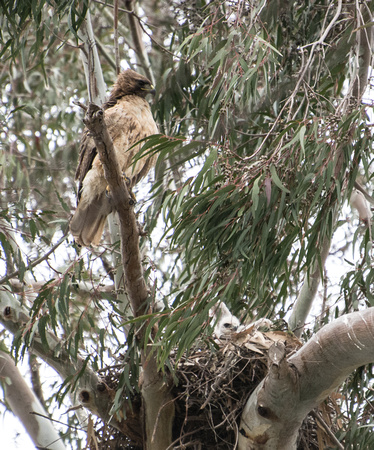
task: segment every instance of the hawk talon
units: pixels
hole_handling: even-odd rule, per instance
[[[131,185],[131,180],[128,176],[127,177],[123,171],[122,173],[122,177],[126,184],[129,189]]]
[[[130,187],[131,183],[131,179],[124,174],[124,171],[122,174],[122,178],[123,178],[127,186],[130,191],[130,194],[134,199],[136,203],[136,200],[132,193],[131,194],[131,189]],[[110,193],[110,189],[109,185],[107,185],[105,190],[105,194],[107,198],[109,198],[111,197]]]
[[[131,189],[132,188],[128,188],[129,193],[130,197],[129,204],[131,206],[135,205],[137,202],[136,198]],[[105,190],[105,194],[108,199],[111,199],[111,195],[109,186],[108,184]],[[127,177],[126,177],[127,179],[129,178]],[[127,182],[126,183],[127,185]]]
[[[132,191],[132,184],[131,180],[128,176],[127,177],[123,171],[122,173],[122,177],[126,184],[129,194],[131,198],[129,201],[129,205],[132,206],[136,204],[136,198]]]

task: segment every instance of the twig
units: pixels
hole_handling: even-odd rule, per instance
[[[151,80],[152,84],[155,84],[155,80],[148,56],[148,55],[144,46],[142,38],[141,31],[145,31],[143,26],[139,25],[141,20],[138,16],[134,11],[135,6],[133,0],[125,0],[125,6],[132,10],[128,17],[132,39],[136,52],[138,58],[148,78]]]
[[[41,414],[37,412],[30,412],[30,414],[38,416],[48,420],[52,422],[60,424],[65,426],[73,430],[80,431],[85,431],[83,427],[77,427],[63,422],[55,419],[53,419],[43,414]]]
[[[114,0],[114,44],[115,56],[116,74],[118,75],[120,72],[120,59],[119,55],[118,34],[118,0]]]
[[[315,418],[315,420],[319,422],[322,427],[328,435],[333,441],[336,446],[340,449],[344,450],[344,447],[331,430],[330,428],[320,415],[314,411],[311,411],[310,414],[311,415]]]
[[[68,231],[66,231],[61,239],[48,251],[42,256],[36,259],[26,266],[24,270],[25,272],[32,269],[34,267],[43,261],[47,259],[50,254],[52,253],[67,239]],[[12,273],[0,279],[0,285],[4,284],[6,282],[12,278],[13,278],[19,275],[20,271],[21,270],[17,270]]]
[[[76,105],[81,108],[86,112],[88,108],[87,106],[78,101],[73,101],[72,103]]]
[[[262,142],[258,149],[251,155],[246,158],[246,160],[250,160],[254,158],[261,150],[278,123],[282,114],[291,103],[290,110],[291,111],[295,96],[300,86],[303,81],[307,71],[312,61],[314,55],[315,49],[318,45],[322,45],[327,35],[335,23],[338,19],[340,15],[342,7],[342,0],[339,0],[336,13],[333,18],[329,24],[326,28],[321,37],[315,42],[311,44],[312,46],[308,60],[305,65],[299,77],[295,87],[292,93],[287,100],[284,105],[279,114],[275,120],[269,132]],[[305,46],[301,48],[302,50]]]

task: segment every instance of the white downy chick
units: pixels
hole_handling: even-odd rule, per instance
[[[350,200],[350,204],[352,208],[356,209],[359,215],[359,219],[367,226],[370,226],[370,223],[372,215],[369,202],[366,199],[363,193],[356,189],[353,189],[351,195]]]
[[[240,322],[238,318],[232,314],[228,308],[224,303],[221,302],[216,305],[210,310],[210,314],[212,318],[212,323],[214,326],[214,330],[213,335],[215,338],[222,339],[228,338],[233,332],[237,331],[240,325]]]

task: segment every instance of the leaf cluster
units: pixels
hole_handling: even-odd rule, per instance
[[[67,18],[68,31],[72,33],[76,36],[77,31],[81,25],[88,10],[88,1],[68,0],[57,1],[51,0],[34,0],[30,1],[26,0],[17,1],[13,0],[1,0],[0,4],[2,13],[1,21],[0,38],[2,49],[0,53],[0,57],[11,58],[14,62],[16,56],[20,56],[25,70],[29,60],[35,60],[39,63],[43,64],[44,55],[55,42],[59,31],[59,24],[62,18]],[[27,44],[30,37],[30,32],[33,36],[33,44],[29,48]]]
[[[312,53],[312,44],[320,38],[325,24],[333,20],[334,12],[321,1],[313,9],[297,3],[283,5],[280,16],[275,14],[276,1],[263,9],[263,3],[241,10],[238,3],[224,4],[210,3],[199,10],[201,22],[194,32],[186,35],[183,27],[178,36],[180,57],[173,70],[168,73],[168,85],[159,102],[160,108],[158,112],[168,124],[169,115],[175,118],[171,128],[189,137],[189,144],[176,151],[174,141],[163,148],[163,156],[168,149],[173,168],[189,159],[196,168],[195,173],[175,190],[171,189],[164,195],[163,210],[170,244],[183,266],[167,299],[173,308],[167,321],[161,316],[160,323],[166,347],[182,343],[184,348],[190,346],[208,319],[208,309],[219,299],[231,305],[233,311],[242,316],[272,315],[276,308],[282,318],[287,311],[285,307],[296,293],[303,276],[319,261],[322,244],[333,236],[337,226],[336,218],[349,195],[358,173],[364,169],[369,179],[372,160],[372,133],[365,121],[364,108],[343,108],[348,93],[343,88],[350,80],[350,66],[346,62],[353,55],[355,18],[346,11],[345,19],[334,23],[327,36],[328,46],[322,46]],[[201,160],[196,159],[196,148],[206,154]],[[173,113],[166,112],[166,101],[169,97],[176,100],[167,104]]]

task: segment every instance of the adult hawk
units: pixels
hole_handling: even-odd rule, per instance
[[[131,70],[127,70],[119,74],[108,101],[103,105],[104,113],[104,119],[113,143],[120,169],[130,181],[130,188],[146,175],[155,164],[156,156],[145,156],[133,163],[133,158],[140,149],[141,145],[137,145],[131,148],[136,142],[150,135],[158,133],[158,129],[152,116],[149,104],[145,99],[146,95],[155,92],[151,82],[145,77]],[[81,246],[99,245],[107,216],[113,211],[107,191],[107,185],[103,169],[98,156],[94,141],[86,128],[81,139],[78,165],[75,177],[79,182],[77,208],[70,222],[70,230],[76,242]]]

